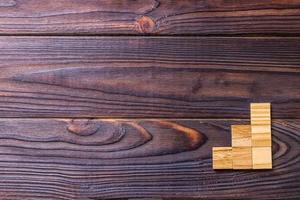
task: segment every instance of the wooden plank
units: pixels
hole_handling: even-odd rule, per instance
[[[47,119],[22,119],[0,119],[0,193],[2,199],[93,199],[118,198],[138,198],[145,197],[159,198],[192,197],[203,199],[300,199],[300,159],[299,155],[300,131],[300,120],[274,120],[272,125],[273,131],[273,169],[258,171],[213,171],[212,166],[212,146],[230,146],[231,135],[230,126],[234,124],[246,124],[250,121],[196,120],[132,120],[126,119],[121,120]]]
[[[241,34],[300,34],[300,2],[293,0],[276,0],[229,1],[220,0],[214,1],[182,0],[138,0],[133,2],[129,0],[116,1],[104,0],[99,1],[91,0],[24,0],[20,1],[14,0],[2,0],[0,6],[0,34],[100,34],[148,34],[163,35],[186,34],[226,34],[230,35]]]
[[[300,38],[217,38],[183,37],[65,37],[0,37],[0,117],[118,117],[161,118],[165,117],[178,118],[250,118],[249,102],[272,102],[272,118],[300,118]]]

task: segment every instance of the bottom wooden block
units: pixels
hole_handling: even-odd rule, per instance
[[[230,147],[213,147],[213,169],[232,169],[232,148]]]
[[[250,147],[232,147],[232,153],[233,165],[233,169],[252,169],[252,148]]]
[[[252,157],[253,155],[252,161],[253,165],[253,169],[272,169],[272,151],[271,147],[253,147],[252,150]]]

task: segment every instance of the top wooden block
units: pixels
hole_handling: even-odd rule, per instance
[[[252,142],[252,146],[257,147],[266,147],[266,146],[270,147],[271,145],[271,107],[270,103],[251,103],[251,126]]]
[[[250,107],[251,111],[251,125],[270,125],[271,123],[271,107],[270,103],[251,103]]]

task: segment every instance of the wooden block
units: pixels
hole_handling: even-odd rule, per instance
[[[251,132],[254,133],[271,133],[271,125],[269,124],[265,124],[267,125],[251,125]]]
[[[271,146],[271,107],[270,103],[252,103],[251,106],[251,124],[252,142],[252,146],[256,147],[260,147]]]
[[[270,103],[251,103],[250,107],[251,115],[251,125],[270,125],[271,123],[271,107]]]
[[[272,144],[271,133],[252,133],[252,146],[255,147],[271,147]],[[252,128],[253,130],[253,125]]]
[[[252,150],[252,155],[253,169],[272,169],[272,151],[271,147],[253,147]]]
[[[232,155],[233,165],[233,169],[252,169],[252,148],[250,147],[232,147]]]
[[[271,107],[270,103],[251,103],[250,107],[251,115],[251,125],[267,125],[271,124]]]
[[[251,116],[251,120],[255,120],[250,122],[252,123],[251,124],[255,123],[262,124],[267,124],[269,122],[271,114],[271,104],[269,103],[252,103],[250,104]]]
[[[213,169],[232,169],[232,148],[230,147],[213,147]]]
[[[232,146],[235,147],[251,147],[251,139],[252,141],[251,132],[251,125],[233,125],[231,126],[232,136]]]

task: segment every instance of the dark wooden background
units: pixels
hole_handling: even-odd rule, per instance
[[[90,0],[0,0],[0,200],[59,199],[63,200],[144,199],[300,199],[300,0]],[[273,169],[258,171],[212,171],[211,150],[212,146],[230,146],[230,124],[249,124],[249,102],[272,102],[273,160]]]

